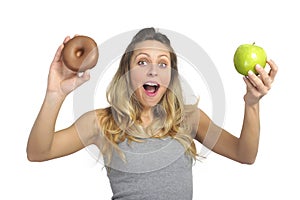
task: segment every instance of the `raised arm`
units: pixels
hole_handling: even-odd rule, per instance
[[[231,134],[230,133],[214,124],[204,112],[200,110],[200,120],[196,137],[196,139],[208,148],[219,154],[241,163],[251,164],[255,162],[258,149],[260,129],[259,108],[259,101],[270,89],[276,75],[278,69],[274,61],[270,60],[268,62],[271,68],[270,72],[268,73],[262,68],[256,65],[256,69],[259,73],[258,77],[254,73],[249,73],[247,77],[243,77],[247,87],[247,91],[244,97],[245,105],[244,114],[244,118],[241,133],[239,138]]]
[[[71,38],[66,37],[63,44],[59,46],[59,47],[51,64],[48,79],[48,83],[45,97],[39,113],[34,123],[28,139],[27,150],[27,156],[30,161],[43,161],[70,154],[84,147],[83,141],[88,141],[90,136],[83,136],[80,139],[78,132],[78,124],[83,124],[82,121],[88,121],[93,115],[91,114],[81,117],[78,121],[68,128],[57,132],[55,132],[55,126],[57,117],[62,104],[67,95],[72,91],[88,80],[89,80],[89,73],[87,70],[80,78],[76,73],[71,71],[63,65],[61,58],[61,54],[64,44]],[[91,133],[94,130],[90,130]]]

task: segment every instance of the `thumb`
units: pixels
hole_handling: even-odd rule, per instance
[[[81,85],[90,79],[90,71],[89,69],[83,72],[79,72],[77,75],[77,78],[75,86],[77,87]]]

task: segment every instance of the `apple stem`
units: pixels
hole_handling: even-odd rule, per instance
[[[254,41],[252,45],[255,45],[255,43]]]

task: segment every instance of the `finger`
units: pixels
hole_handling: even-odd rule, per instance
[[[71,39],[70,36],[66,36],[63,42],[63,44],[65,44]]]
[[[255,87],[251,82],[245,75],[243,78],[243,79],[246,84],[248,90],[252,90],[256,88]]]
[[[269,75],[260,65],[256,65],[255,68],[256,70],[259,74],[259,76],[263,83],[267,88],[271,88],[272,81]]]
[[[84,78],[82,79],[89,80],[90,78],[90,69],[89,69],[85,71],[82,77]]]
[[[248,77],[251,82],[256,88],[260,93],[265,94],[267,93],[268,89],[264,84],[262,80],[250,70],[249,69],[248,76]]]
[[[278,67],[274,61],[270,59],[268,59],[267,62],[269,65],[271,69],[269,73],[269,75],[272,81],[273,81],[278,71]]]
[[[57,50],[56,52],[53,60],[52,63],[57,62],[59,62],[61,57],[62,50],[64,46],[62,43]]]
[[[256,88],[256,86],[255,81],[254,81],[251,79],[250,78],[251,75],[254,75],[252,71],[249,71],[248,74],[248,76],[246,76],[247,80],[252,84],[252,86]],[[256,75],[255,74],[255,76],[256,76]]]
[[[258,91],[256,87],[252,84],[248,77],[244,76],[243,79],[246,84],[247,89],[247,93],[248,93],[255,97],[260,98],[262,94]]]
[[[64,48],[64,44],[66,44],[70,39],[70,38],[68,35],[66,38],[65,36],[65,40],[64,38],[63,44],[60,45],[55,54],[54,58],[52,62],[59,62],[61,58],[62,49]]]
[[[76,87],[78,87],[90,79],[90,70],[86,70],[86,71],[82,73],[84,74],[78,75],[77,76],[75,86]]]

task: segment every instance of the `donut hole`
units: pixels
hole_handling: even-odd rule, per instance
[[[76,51],[75,53],[76,57],[81,57],[84,53],[84,49],[82,48],[77,50]]]

